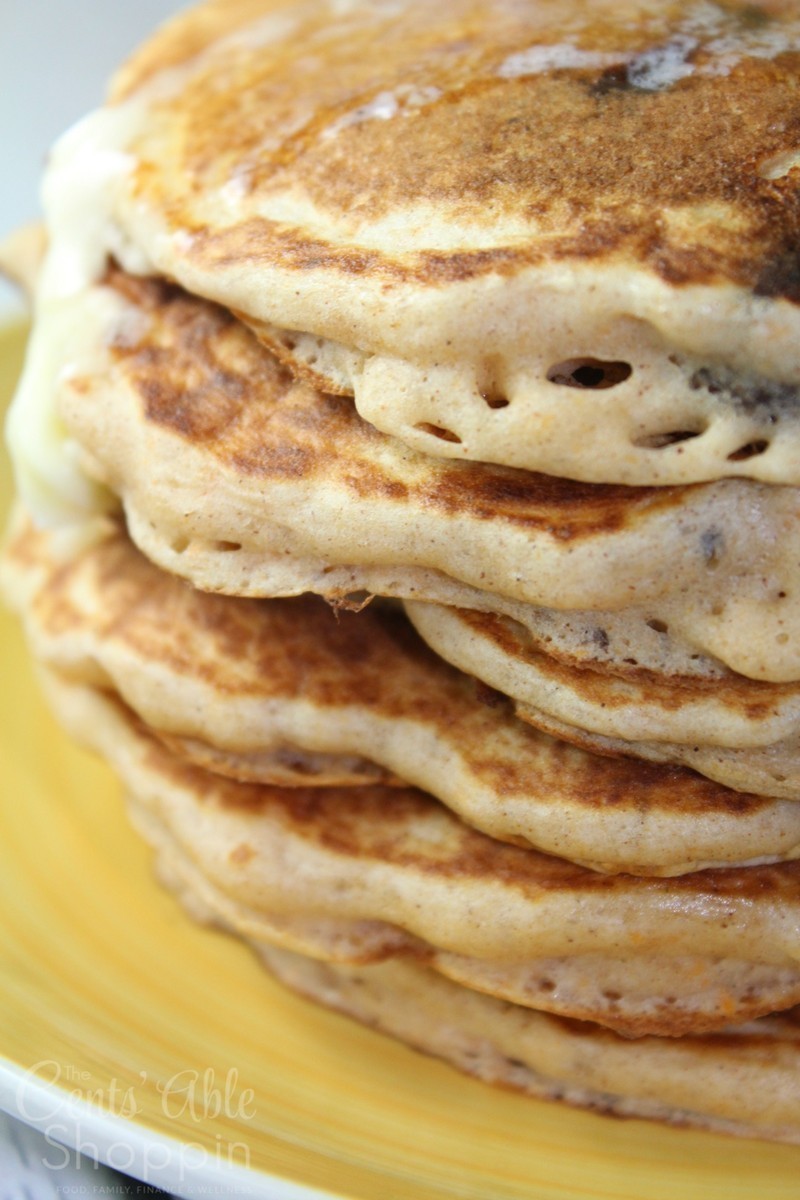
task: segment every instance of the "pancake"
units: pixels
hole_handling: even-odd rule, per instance
[[[75,288],[98,279],[109,253],[134,272],[159,274],[241,313],[281,355],[327,390],[352,393],[364,419],[426,453],[487,461],[590,481],[662,485],[742,475],[775,483],[797,483],[799,353],[796,186],[800,20],[791,3],[683,3],[448,0],[432,8],[426,1],[211,0],[160,31],[117,77],[109,104],[68,134],[53,157],[45,195],[61,289],[67,263]]]
[[[498,1083],[616,1111],[799,1142],[796,1027],[800,1001],[800,711],[800,288],[798,284],[800,13],[786,0],[625,1],[498,0],[211,0],[167,25],[117,75],[106,104],[67,134],[52,154],[45,183],[46,228],[0,250],[0,265],[36,293],[34,331],[9,430],[22,498],[49,533],[19,517],[2,570],[58,717],[116,770],[159,876],[193,915],[242,936],[289,985]]]
[[[467,827],[429,796],[412,789],[370,787],[282,789],[236,783],[183,762],[163,748],[112,694],[48,675],[48,692],[65,727],[109,759],[132,798],[136,823],[155,849],[179,889],[246,936],[333,961],[379,961],[397,954],[415,956],[462,984],[516,1003],[604,1024],[626,1035],[678,1035],[717,1028],[795,1004],[800,996],[796,933],[800,910],[800,867],[792,864],[705,871],[666,880],[599,874],[534,851],[497,842]]]
[[[595,869],[667,876],[713,866],[774,861],[800,856],[800,805],[733,793],[690,772],[598,758],[540,734],[513,715],[511,705],[432,655],[399,612],[376,603],[359,613],[334,613],[316,596],[258,602],[200,593],[155,568],[134,548],[119,525],[106,521],[80,539],[39,532],[20,516],[5,553],[1,576],[6,596],[23,617],[35,659],[73,681],[113,689],[163,742],[184,760],[241,781],[287,786],[350,786],[407,781],[432,794],[470,824],[495,838],[552,853]]]
[[[539,724],[539,714],[546,714],[561,727],[575,727],[591,737],[597,735],[606,747],[625,742],[631,754],[640,741],[651,747],[644,756],[667,762],[686,762],[703,772],[704,752],[712,765],[711,776],[728,784],[790,799],[800,799],[800,696],[795,685],[762,684],[728,672],[709,677],[662,677],[633,664],[625,674],[564,661],[534,642],[525,628],[495,615],[416,602],[407,604],[407,612],[418,631],[438,655],[514,699],[518,715]]]
[[[624,613],[628,605],[669,627],[671,638],[753,677],[785,682],[800,676],[800,492],[737,479],[684,488],[637,489],[576,483],[483,464],[448,463],[411,451],[362,422],[347,399],[324,395],[297,381],[230,315],[169,285],[112,272],[104,283],[70,304],[60,346],[41,369],[36,339],[48,332],[37,320],[33,348],[10,429],[23,491],[43,514],[59,519],[95,505],[97,480],[122,497],[132,538],[153,561],[206,590],[253,596],[291,595],[308,590],[335,597],[360,590],[504,612],[524,621],[526,606]],[[92,484],[74,466],[81,452]],[[58,416],[52,413],[52,392],[58,395]]]
[[[680,765],[691,768],[711,780],[715,780],[733,789],[755,788],[761,796],[783,797],[791,802],[796,795],[797,766],[800,749],[798,735],[772,745],[743,751],[727,747],[640,741],[608,737],[568,724],[549,713],[529,705],[516,705],[516,712],[519,717],[553,736],[600,755],[629,756],[655,763]]]
[[[798,1082],[800,1063],[800,1014],[795,1010],[711,1034],[674,1040],[643,1038],[632,1044],[601,1028],[505,1004],[455,985],[413,962],[397,961],[357,968],[325,963],[263,945],[258,949],[265,966],[286,985],[314,1000],[403,1041],[489,1083],[619,1116],[645,1118],[723,1133],[796,1143],[800,1140]]]

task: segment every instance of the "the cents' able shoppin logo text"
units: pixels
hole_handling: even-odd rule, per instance
[[[138,1149],[124,1136],[102,1145],[84,1134],[85,1118],[66,1119],[69,1103],[78,1101],[100,1107],[106,1114],[125,1119],[133,1118],[145,1108],[137,1096],[137,1088],[156,1089],[162,1114],[170,1120],[181,1121],[185,1133],[186,1121],[201,1125],[219,1119],[244,1123],[256,1117],[253,1088],[239,1089],[239,1071],[231,1067],[221,1077],[212,1066],[202,1071],[190,1067],[162,1080],[149,1081],[147,1072],[140,1072],[137,1081],[122,1084],[114,1077],[104,1086],[92,1086],[91,1073],[45,1059],[31,1067],[18,1087],[17,1107],[20,1117],[42,1130],[49,1150],[41,1162],[48,1170],[87,1167],[84,1156],[119,1170],[137,1174],[148,1184],[158,1172],[170,1167],[172,1176],[183,1182],[191,1173],[213,1165],[249,1168],[249,1146],[243,1141],[230,1142],[222,1133],[215,1133],[213,1145],[178,1140],[168,1143],[137,1138]]]

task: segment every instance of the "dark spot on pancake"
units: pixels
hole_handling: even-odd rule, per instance
[[[602,650],[607,650],[609,646],[609,638],[606,630],[600,627],[596,627],[592,632],[592,642]]]
[[[593,1022],[564,1016],[560,1014],[548,1014],[548,1020],[560,1027],[573,1038],[587,1037],[595,1041],[601,1041],[605,1038],[611,1038],[615,1036]],[[606,1109],[601,1103],[598,1107],[602,1111],[607,1112],[611,1115],[616,1115],[611,1108]]]
[[[774,424],[782,417],[791,416],[800,417],[800,387],[796,384],[772,380],[762,376],[742,375],[731,369],[723,366],[702,366],[693,371],[689,378],[689,386],[695,390],[703,389],[712,395],[720,395],[737,410],[754,417],[762,424]]]
[[[632,86],[628,77],[627,64],[621,63],[612,66],[603,71],[598,79],[589,84],[589,91],[590,95],[601,97],[611,94],[617,94],[631,90]]]
[[[508,697],[498,690],[491,687],[481,680],[476,678],[474,681],[475,696],[478,702],[490,708],[496,709],[509,706],[511,702]]]
[[[708,568],[716,568],[724,551],[725,540],[723,533],[718,529],[712,528],[703,532],[700,541],[702,554]]]
[[[772,22],[772,14],[758,4],[748,4],[741,8],[727,4],[720,5],[736,17],[744,29],[761,29],[768,25]]]
[[[763,264],[753,286],[754,295],[765,297],[781,297],[797,304],[800,303],[800,246],[793,242]]]

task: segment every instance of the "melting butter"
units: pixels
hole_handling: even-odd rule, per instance
[[[78,371],[91,353],[91,321],[87,321],[87,311],[95,301],[89,291],[103,275],[110,255],[116,257],[130,272],[147,272],[151,266],[143,254],[124,241],[112,216],[118,189],[136,163],[124,150],[141,122],[142,106],[134,102],[95,111],[68,130],[53,149],[43,185],[43,204],[49,241],[34,292],[34,321],[23,373],[8,416],[7,437],[19,493],[37,522],[53,526],[108,510],[116,503],[111,494],[88,478],[80,465],[79,454],[58,415],[56,401],[60,380]]]

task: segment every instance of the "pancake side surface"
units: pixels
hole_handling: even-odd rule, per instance
[[[691,772],[593,756],[541,734],[515,717],[510,703],[439,660],[416,636],[400,612],[376,603],[358,613],[333,611],[318,597],[258,601],[203,594],[151,565],[132,545],[120,527],[110,521],[91,539],[63,548],[63,535],[39,532],[22,518],[8,544],[1,574],[7,597],[22,615],[36,659],[76,682],[114,689],[158,737],[181,758],[240,781],[282,785],[351,786],[405,780],[435,795],[468,823],[501,840],[537,848],[598,869],[650,875],[678,874],[704,867],[779,860],[800,854],[800,806],[728,791]]]
[[[361,589],[492,609],[494,598],[559,609],[642,610],[668,625],[672,636],[752,677],[782,681],[800,676],[800,631],[799,585],[797,489],[730,480],[684,488],[630,488],[576,483],[501,467],[443,462],[408,449],[362,422],[345,398],[324,395],[293,379],[231,315],[169,286],[115,273],[87,295],[82,315],[86,349],[66,348],[57,384],[60,418],[83,450],[88,471],[123,496],[132,536],[150,557],[206,589],[273,596],[311,590],[334,596]]]

